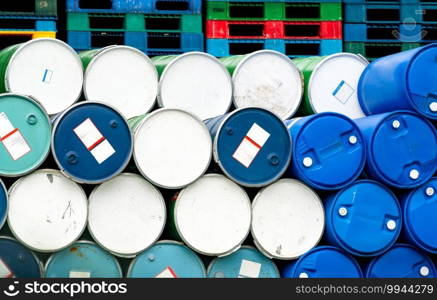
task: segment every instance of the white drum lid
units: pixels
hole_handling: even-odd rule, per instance
[[[89,203],[89,207],[88,228],[95,241],[102,247],[115,255],[128,257],[136,255],[150,246],[159,238],[164,228],[166,220],[166,209],[164,200],[161,194],[155,187],[140,176],[135,174],[123,173],[116,177],[96,187],[90,196]]]
[[[359,79],[362,73],[368,64],[368,61],[360,55],[349,53],[337,53],[329,56],[322,60],[313,71],[309,81],[308,94],[312,108],[315,113],[328,112],[336,112],[347,116],[354,119],[366,117],[360,106],[357,94],[357,88]]]
[[[163,72],[160,80],[158,100],[161,107],[170,108],[178,108],[190,112],[203,120],[225,114],[229,109],[232,102],[232,80],[229,73],[219,60],[209,54],[200,52],[190,52],[179,56],[169,63]]]
[[[267,256],[279,259],[294,259],[300,256],[316,246],[322,236],[324,229],[324,210],[323,205],[317,194],[304,184],[299,181],[292,179],[282,179],[272,184],[259,191],[252,204],[252,225],[251,232],[257,246]]]
[[[303,92],[303,81],[301,73],[288,57],[278,52],[270,50],[260,50],[246,56],[238,65],[233,74],[234,92],[234,103],[237,108],[252,107],[256,107],[263,108],[277,114],[280,118],[285,119],[292,117],[300,105]]]
[[[98,101],[111,105],[120,111],[126,119],[149,112],[154,106],[157,94],[158,86],[158,74],[155,67],[148,57],[142,52],[134,48],[127,46],[108,46],[100,51],[90,62],[85,72],[84,87],[84,95],[87,100]]]
[[[236,184],[222,175],[214,174],[209,174],[204,176],[180,192],[176,201],[175,210],[175,223],[179,234],[185,243],[194,250],[202,254],[215,256],[229,254],[238,249],[247,236],[250,230],[251,216],[251,210],[250,199],[244,190]]]
[[[59,171],[46,169],[36,171],[16,181],[10,189],[9,194],[9,202],[8,223],[11,230],[15,237],[22,243],[31,249],[42,252],[51,252],[58,251],[69,246],[79,238],[85,229],[87,219],[88,205],[86,195],[80,186],[60,173]]]
[[[42,39],[35,39],[27,42],[17,49],[11,58],[6,71],[6,89],[10,92],[18,93],[35,97],[42,105],[50,115],[54,115],[63,111],[76,102],[82,93],[83,73],[83,69],[81,61],[78,55],[70,46],[63,42],[55,39],[44,38]]]
[[[212,152],[212,142],[209,131],[201,120],[189,113],[178,109],[159,109],[144,118],[135,130],[134,137],[134,158],[137,166],[141,173],[151,182],[156,185],[164,188],[175,189],[183,187],[191,183],[203,175],[210,163]]]

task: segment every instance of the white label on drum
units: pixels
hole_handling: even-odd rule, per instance
[[[6,264],[1,258],[0,260],[0,278],[11,278],[13,277],[13,273],[12,272]]]
[[[241,264],[239,273],[238,278],[258,278],[260,273],[261,268],[261,264],[251,261],[243,259]]]
[[[343,80],[342,80],[335,89],[332,94],[333,94],[333,96],[337,98],[341,103],[345,104],[353,94],[355,90],[348,84]]]
[[[88,118],[78,126],[74,130],[74,131],[84,145],[93,156],[100,165],[102,163],[115,153],[115,150],[109,142],[101,133],[93,123],[90,118]]]
[[[15,128],[9,120],[6,114],[3,111],[0,115],[0,140],[14,161],[19,159],[32,150],[22,135],[18,128]]]
[[[69,278],[91,278],[91,274],[90,272],[76,271],[70,271],[69,274]]]
[[[260,150],[269,138],[270,134],[261,127],[258,124],[254,123],[238,147],[235,151],[232,157],[248,168]]]
[[[177,278],[177,276],[171,267],[167,267],[157,275],[156,274],[155,278]]]

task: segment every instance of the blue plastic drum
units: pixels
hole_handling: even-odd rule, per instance
[[[363,275],[360,267],[356,260],[350,255],[341,249],[331,246],[320,246],[313,249],[302,256],[296,261],[289,264],[282,269],[282,276],[286,278],[361,278]]]
[[[436,77],[437,71],[437,42],[426,46],[407,51],[401,52],[378,59],[369,64],[362,74],[358,86],[358,96],[361,107],[366,115],[370,115],[399,110],[411,110],[431,119],[437,119],[437,81]]]
[[[292,148],[292,162],[289,168],[293,176],[303,181],[315,189],[328,190],[340,189],[354,181],[361,173],[364,167],[366,155],[365,150],[364,140],[359,129],[353,121],[347,117],[338,113],[326,112],[302,118],[286,121],[293,143]]]
[[[127,275],[128,278],[206,278],[206,271],[202,260],[191,250],[181,243],[174,241],[160,241],[140,254],[134,259],[129,267]]]
[[[339,247],[356,256],[376,256],[381,254],[390,248],[396,241],[401,231],[402,217],[400,206],[396,197],[388,188],[377,182],[369,180],[356,181],[356,182],[327,198],[325,205],[326,213],[326,225],[325,236],[330,243]]]
[[[411,243],[425,251],[432,253],[437,254],[437,178],[435,177],[423,185],[405,195],[402,199],[401,203],[403,210],[403,218],[404,222],[403,231],[403,237]]]
[[[241,185],[249,187],[258,187],[267,185],[278,179],[285,171],[288,166],[290,160],[291,146],[291,140],[288,132],[282,120],[274,114],[266,110],[259,108],[241,108],[229,114],[206,120],[205,122],[214,140],[213,152],[215,160],[226,175],[233,180]]]
[[[279,278],[280,276],[279,271],[275,263],[253,247],[246,246],[242,246],[239,250],[227,256],[215,258],[209,265],[207,273],[209,278]]]
[[[437,170],[437,134],[435,129],[431,123],[426,119],[421,117],[415,113],[406,111],[398,111],[366,117],[354,120],[360,128],[367,143],[367,161],[365,170],[367,175],[371,178],[396,188],[412,188],[420,186],[429,180]]]
[[[56,119],[53,132],[52,143],[52,152],[60,168],[65,175],[80,183],[96,184],[108,180],[123,171],[130,159],[132,153],[133,141],[131,133],[127,123],[120,113],[113,108],[105,104],[94,102],[83,102],[73,106]]]
[[[26,248],[15,240],[9,237],[2,236],[0,239],[0,278],[42,278],[42,267],[40,262],[36,256],[33,252]]]
[[[84,241],[79,241],[66,249],[52,255],[47,262],[46,265],[45,277],[50,278],[122,278],[122,272],[119,264],[116,258],[109,253],[102,249],[92,242]]]
[[[8,208],[8,194],[5,186],[2,180],[0,178],[0,229],[2,228],[6,220]]]
[[[372,260],[367,267],[366,276],[368,278],[432,278],[437,276],[437,270],[430,258],[419,250],[408,244],[396,244],[394,247],[382,255]]]

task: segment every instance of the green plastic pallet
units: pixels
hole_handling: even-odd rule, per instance
[[[120,32],[124,31],[153,32],[179,32],[202,33],[202,15],[167,15],[131,14],[116,14],[82,13],[67,13],[67,31],[105,31]]]
[[[206,1],[207,11],[207,20],[243,20],[247,21],[254,20],[279,20],[302,21],[315,21],[342,20],[342,3],[332,3],[328,2],[314,3],[280,2],[246,2]]]
[[[402,42],[396,43],[397,42],[391,43],[383,43],[361,42],[345,42],[343,46],[344,51],[363,55],[365,57],[370,60],[373,60],[380,57],[396,53],[402,51],[413,49],[422,46],[418,43],[400,43]]]
[[[57,0],[26,0],[22,1],[16,0],[13,1],[9,0],[0,0],[0,15],[15,15],[38,16],[57,16]]]

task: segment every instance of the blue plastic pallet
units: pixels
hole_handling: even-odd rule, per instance
[[[41,19],[37,19],[31,18],[30,19],[24,18],[20,18],[8,16],[0,15],[0,31],[56,31],[56,20]]]
[[[364,3],[350,3],[344,5],[344,21],[350,23],[382,23],[405,22],[411,23],[412,22],[437,24],[437,5],[428,5],[422,4],[418,5],[409,3],[401,4],[380,4],[372,2],[368,2]]]
[[[133,32],[100,32],[78,31],[68,31],[67,36],[68,44],[74,49],[78,51],[101,48],[102,47],[115,44],[132,46],[141,50],[149,54],[155,53],[182,53],[190,51],[203,51],[204,47],[203,34],[199,33],[177,33]]]
[[[375,1],[369,0],[365,1],[361,0],[342,0],[342,2],[347,3],[363,3],[382,4],[394,4],[398,3],[403,4],[409,3],[418,5],[421,4],[437,4],[437,1],[409,0],[373,0]]]
[[[66,8],[67,12],[101,13],[137,13],[160,14],[200,14],[202,11],[202,0],[125,0],[67,0]],[[86,3],[90,3],[90,5],[86,5]]]
[[[237,0],[239,1],[234,0],[230,0],[229,1],[242,2],[280,2],[299,3],[314,3],[329,2],[333,3],[338,2],[343,2],[343,0]],[[206,2],[211,1],[209,2],[220,1],[228,1],[228,0],[206,0]]]
[[[342,52],[342,40],[295,40],[273,39],[267,39],[263,40],[255,39],[206,39],[206,49],[209,54],[220,57],[250,53],[257,50],[266,49],[275,50],[285,54],[290,57],[301,57],[323,55],[327,55]]]
[[[345,42],[391,42],[395,41],[412,43],[429,42],[437,42],[437,25],[421,24],[406,24],[398,23],[396,24],[344,24],[343,29],[343,37]]]

